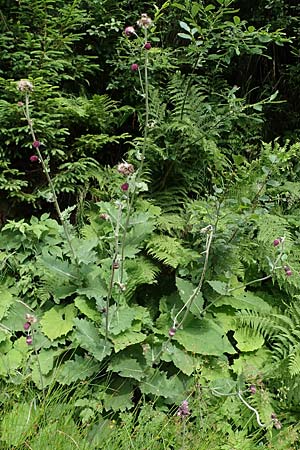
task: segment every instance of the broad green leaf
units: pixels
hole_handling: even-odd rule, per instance
[[[134,308],[130,308],[128,307],[124,308],[120,308],[116,307],[118,308],[110,308],[110,309],[109,332],[114,335],[117,335],[126,330],[129,329],[135,317],[136,312]]]
[[[8,351],[5,355],[1,355],[0,358],[0,374],[5,376],[6,375],[7,375],[11,372],[21,367],[23,359],[23,354],[19,351],[13,348],[12,349]]]
[[[139,381],[146,376],[142,364],[135,359],[134,358],[130,358],[124,355],[121,355],[114,358],[113,359],[108,367],[109,370],[119,373],[120,376],[124,377],[133,378]]]
[[[265,312],[269,312],[271,309],[270,305],[260,297],[250,292],[236,293],[231,296],[222,296],[215,301],[214,302],[214,306],[218,307],[221,306],[226,305],[230,306],[235,309],[247,309],[257,311]]]
[[[61,349],[47,349],[49,350],[44,350],[40,351],[38,356],[39,360],[39,367],[43,375],[47,375],[53,368],[54,362],[54,358],[63,352],[63,350]]]
[[[65,307],[56,306],[51,309],[44,314],[40,322],[43,333],[51,340],[55,340],[55,339],[64,335],[71,331],[74,325],[73,320],[76,316],[76,309],[73,305],[69,305]]]
[[[167,398],[175,402],[181,402],[185,397],[186,388],[178,376],[173,376],[170,378],[168,378],[166,373],[158,370],[159,369],[152,369],[150,375],[148,375],[147,379],[142,381],[140,385],[140,389],[142,393],[147,394],[153,394],[154,396]]]
[[[232,354],[236,352],[228,340],[223,331],[214,321],[206,319],[198,320],[199,319],[194,319],[186,324],[182,330],[178,330],[173,339],[175,339],[188,351],[199,354],[220,356],[225,352]]]
[[[255,378],[259,375],[261,375],[262,371],[266,371],[269,367],[272,371],[272,365],[273,367],[271,352],[264,348],[260,348],[259,350],[255,351],[251,354],[251,359],[248,354],[241,354],[238,359],[235,359],[233,364],[231,368],[237,375],[243,374],[247,380],[247,378]]]
[[[69,385],[79,380],[85,380],[101,370],[100,369],[99,362],[93,359],[89,358],[84,358],[76,354],[74,360],[70,360],[61,365],[58,369],[55,377],[58,382],[64,385]]]
[[[178,277],[176,277],[176,285],[181,299],[184,305],[185,305],[194,293],[196,289],[196,288],[190,281],[182,279]],[[201,292],[199,292],[195,297],[192,302],[192,304],[189,311],[197,317],[200,318],[202,313],[204,300]]]
[[[112,336],[111,340],[113,341],[114,347],[116,353],[134,344],[136,344],[142,342],[148,337],[144,334],[139,332],[135,332],[130,330],[124,331],[126,332],[121,333],[116,336]]]
[[[133,404],[132,400],[134,391],[133,390],[133,386],[132,382],[128,379],[124,378],[117,378],[110,384],[106,391],[104,395],[104,406],[106,410],[120,411],[124,411],[131,408]]]
[[[51,256],[47,254],[46,254],[41,258],[40,259],[40,263],[44,265],[53,272],[59,277],[61,277],[65,279],[71,279],[75,280],[77,279],[76,272],[75,268],[72,266],[67,262]]]
[[[91,299],[86,299],[82,296],[77,296],[74,302],[76,307],[77,307],[80,312],[90,319],[95,322],[101,322],[102,318],[101,314],[97,310],[95,306],[95,301]]]
[[[219,294],[223,295],[227,295],[228,287],[227,283],[216,280],[211,280],[206,282],[211,286],[213,290]]]
[[[79,319],[74,319],[74,323],[76,326],[76,330],[74,334],[74,338],[77,344],[86,350],[99,361],[102,361],[105,357],[111,353],[112,349],[111,344],[100,337],[98,330],[93,323],[89,321],[84,319]]]
[[[22,303],[18,302],[14,302],[5,317],[1,320],[2,325],[12,331],[24,331],[23,324],[24,326],[26,312],[27,313],[33,313]]]
[[[258,349],[262,347],[264,343],[264,339],[263,336],[258,333],[254,332],[253,330],[249,330],[244,328],[240,328],[234,332],[234,338],[237,342],[237,347],[238,347],[240,351],[245,352],[253,351]]]
[[[181,370],[184,374],[189,375],[193,374],[194,368],[194,358],[188,354],[186,350],[180,349],[176,346],[171,344],[168,344],[161,356],[161,359],[167,361],[173,361],[174,365]]]
[[[10,307],[13,303],[13,297],[11,293],[9,291],[7,287],[1,286],[0,291],[0,320],[4,319],[3,318],[7,313]]]
[[[185,39],[192,40],[192,36],[185,33],[178,33],[178,36],[182,38],[183,39]]]
[[[179,24],[181,28],[188,32],[190,32],[190,28],[188,24],[182,21],[179,21]]]

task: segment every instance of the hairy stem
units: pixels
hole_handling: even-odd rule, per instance
[[[60,221],[63,227],[66,239],[68,243],[71,253],[76,264],[78,264],[77,258],[72,244],[67,224],[63,216],[59,205],[58,200],[52,180],[49,173],[50,172],[48,166],[45,161],[40,151],[39,146],[35,147],[38,157],[40,161],[47,180],[49,186],[51,191],[54,204],[56,210]],[[34,130],[32,121],[30,117],[29,102],[29,96],[26,92],[25,99],[25,107],[24,114],[28,124],[32,136],[33,142],[37,142]]]

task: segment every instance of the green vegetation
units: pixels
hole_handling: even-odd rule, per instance
[[[291,100],[298,90],[298,6],[278,0],[251,3],[229,0],[156,2],[102,1],[5,0],[0,15],[0,196],[0,374],[1,394],[0,447],[7,450],[128,449],[243,449],[297,450],[299,446],[300,305],[299,194],[299,105]]]

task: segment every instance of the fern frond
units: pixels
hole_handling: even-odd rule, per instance
[[[185,265],[189,264],[191,260],[199,259],[198,253],[188,249],[184,248],[178,239],[176,238],[164,235],[159,235],[155,234],[148,242],[146,248],[149,255],[150,255],[159,261],[171,267],[176,268],[180,265]]]
[[[152,284],[156,283],[156,278],[160,270],[157,266],[147,259],[143,257],[139,257],[132,260],[126,260],[125,266],[126,268],[126,272],[128,276],[128,280],[126,284],[125,296],[128,301],[133,295],[137,287],[144,284]]]

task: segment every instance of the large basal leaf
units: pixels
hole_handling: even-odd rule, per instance
[[[111,353],[112,349],[112,345],[108,342],[101,338],[97,329],[93,323],[88,321],[89,320],[75,318],[74,321],[76,328],[74,335],[74,339],[77,344],[86,350],[92,355],[99,361],[102,361],[105,357]]]
[[[60,383],[65,385],[69,385],[79,380],[85,380],[96,373],[100,370],[99,362],[91,358],[84,358],[75,354],[75,359],[67,361],[58,368],[56,376],[56,380]]]
[[[162,354],[161,359],[168,362],[172,361],[177,368],[181,370],[184,374],[189,375],[193,374],[194,368],[194,358],[190,355],[184,349],[180,349],[176,346],[171,344],[164,348],[164,352]]]
[[[105,393],[103,398],[104,400],[104,406],[106,410],[121,411],[125,411],[126,409],[130,409],[133,405],[132,399],[134,394],[133,387],[133,383],[130,379],[122,378],[117,378],[110,384]]]
[[[75,305],[81,313],[85,315],[88,318],[95,322],[99,322],[100,323],[102,319],[102,315],[100,313],[96,308],[96,304],[95,300],[84,298],[83,296],[79,296],[74,300]]]
[[[175,339],[187,350],[194,353],[206,355],[221,356],[224,352],[232,354],[236,352],[230,343],[220,327],[211,320],[205,319],[200,320],[198,319],[193,319],[184,325],[183,329],[177,331],[173,339]]]
[[[152,369],[148,374],[147,379],[143,380],[140,385],[140,389],[142,393],[147,394],[152,394],[157,397],[161,396],[162,397],[167,398],[175,402],[181,402],[185,397],[185,392],[186,388],[183,383],[181,379],[177,376],[173,376],[170,378],[168,378],[166,373],[158,370],[159,369]]]
[[[146,339],[146,335],[142,333],[129,330],[124,331],[126,332],[121,333],[116,336],[112,336],[111,339],[114,345],[114,348],[116,353],[134,344],[136,344],[142,342]]]
[[[74,325],[73,320],[76,316],[76,309],[73,305],[69,305],[65,307],[56,306],[52,308],[44,314],[40,322],[43,333],[51,340],[54,340],[59,337],[65,335],[72,330]]]
[[[196,288],[190,281],[182,279],[178,277],[176,279],[176,285],[181,299],[184,305],[185,305],[194,293],[196,289]],[[198,293],[192,301],[191,307],[190,308],[190,312],[196,316],[196,317],[200,318],[202,313],[204,300],[201,292],[198,292]]]
[[[39,361],[38,360],[40,372],[44,375],[46,375],[53,369],[55,357],[62,353],[63,349],[47,349],[49,350],[44,350],[40,351],[38,355]]]
[[[6,354],[1,356],[0,359],[0,375],[6,376],[15,370],[21,367],[23,359],[23,354],[19,351],[17,349],[11,348],[13,349],[9,350]]]
[[[139,381],[145,376],[144,368],[140,362],[133,358],[128,357],[124,355],[119,355],[121,356],[114,357],[109,366],[108,369],[114,372],[118,372],[120,376],[124,377],[133,378]]]
[[[131,308],[127,307],[125,308],[111,307],[110,309],[109,328],[109,332],[114,335],[117,335],[126,330],[130,328],[133,321],[135,317],[136,312],[135,308]]]
[[[235,309],[247,309],[257,311],[265,312],[269,312],[271,309],[270,305],[261,298],[251,292],[247,292],[239,293],[235,292],[232,296],[223,296],[218,299],[214,302],[214,306],[219,307],[217,306],[228,305]]]

